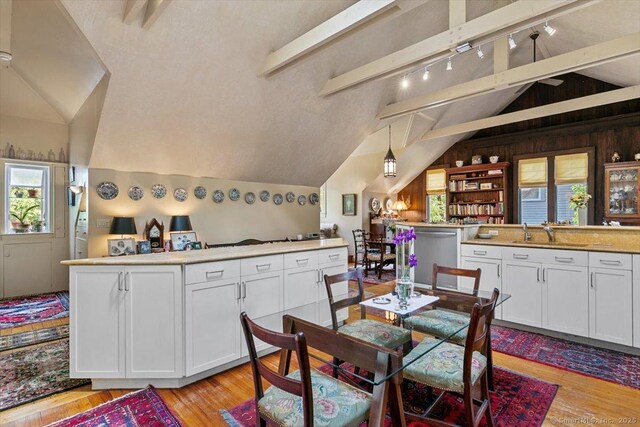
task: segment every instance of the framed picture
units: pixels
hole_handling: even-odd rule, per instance
[[[194,241],[196,242],[192,242],[191,247],[192,250],[200,250],[204,247],[202,247],[202,242],[198,241]]]
[[[111,256],[132,255],[136,255],[136,243],[135,239],[131,238],[121,238],[119,239],[108,239],[108,255]]]
[[[342,194],[342,215],[347,216],[355,216],[357,211],[356,206],[357,194]]]
[[[171,232],[170,234],[173,251],[183,251],[187,245],[192,246],[193,242],[198,242],[196,234],[193,230],[188,232]]]
[[[138,248],[138,254],[150,254],[151,252],[151,244],[149,240],[142,240],[144,241],[139,241],[137,242]]]
[[[483,190],[488,190],[492,189],[492,184],[490,183],[481,183],[480,185],[480,189]]]

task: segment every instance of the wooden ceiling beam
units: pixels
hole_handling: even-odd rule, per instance
[[[123,22],[126,24],[131,24],[138,15],[146,5],[147,0],[127,0],[124,11]]]
[[[157,20],[165,9],[170,4],[171,0],[148,0],[142,24],[142,29],[148,30]]]
[[[607,63],[640,53],[640,33],[634,33],[616,39],[518,67],[488,76],[439,90],[425,95],[412,98],[383,107],[377,115],[377,119],[386,119],[448,104],[488,93],[534,82],[543,79]]]
[[[413,9],[429,0],[414,1],[398,0],[361,0],[277,50],[269,54],[261,66],[257,76],[263,77],[276,72],[297,59],[325,45],[335,39],[377,18],[395,16]]]
[[[474,45],[479,45],[514,32],[526,29],[551,19],[597,3],[602,0],[519,0],[441,33],[330,79],[323,87],[319,94],[325,96],[333,94],[368,81],[399,75],[412,69],[421,66],[446,58],[458,46],[468,42]]]
[[[433,130],[424,133],[419,141],[427,141],[454,135],[462,134],[488,128],[564,113],[590,108],[638,98],[640,97],[640,85],[629,87],[555,103],[477,120]]]

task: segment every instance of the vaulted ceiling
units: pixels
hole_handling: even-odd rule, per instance
[[[408,91],[400,90],[397,78],[380,79],[324,98],[317,95],[328,79],[448,29],[448,1],[440,0],[423,1],[409,13],[361,27],[266,78],[256,76],[266,56],[355,3],[351,0],[321,1],[173,0],[148,30],[141,27],[142,13],[130,25],[122,22],[127,0],[62,0],[62,4],[111,74],[108,89],[90,163],[92,167],[216,177],[239,180],[320,186],[351,155],[385,152],[384,138],[368,138],[369,146],[359,146],[370,135],[390,123],[374,118],[379,109],[390,103],[493,73],[491,45],[484,49],[485,59],[481,60],[472,52],[454,58],[454,71],[444,71],[444,64],[431,68],[431,78],[424,84],[417,74]],[[517,96],[518,87],[425,111],[426,116],[415,116],[410,131],[397,141],[406,146],[397,160],[401,175],[393,181],[378,177],[369,184],[371,191],[397,191],[463,135],[413,143],[422,131],[497,114]],[[558,32],[551,40],[542,35],[539,56],[553,56],[640,30],[640,2],[620,0],[600,3],[552,21]],[[640,83],[640,61],[635,57],[580,72],[624,87]],[[531,62],[532,50],[526,32],[517,33],[518,48],[510,52],[512,67]],[[473,19],[506,3],[502,1],[467,1],[467,19]],[[71,98],[56,110],[66,119],[79,104]]]

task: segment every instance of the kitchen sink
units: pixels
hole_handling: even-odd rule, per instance
[[[590,244],[575,243],[553,242],[538,242],[530,241],[516,240],[511,243],[522,244],[539,245],[565,247],[586,247]]]

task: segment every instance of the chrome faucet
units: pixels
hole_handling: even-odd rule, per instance
[[[555,242],[554,230],[553,229],[547,222],[544,226],[544,230],[547,234],[550,243],[551,242]]]
[[[530,241],[532,237],[528,230],[528,226],[526,222],[523,225],[524,236],[524,240],[525,242]]]

